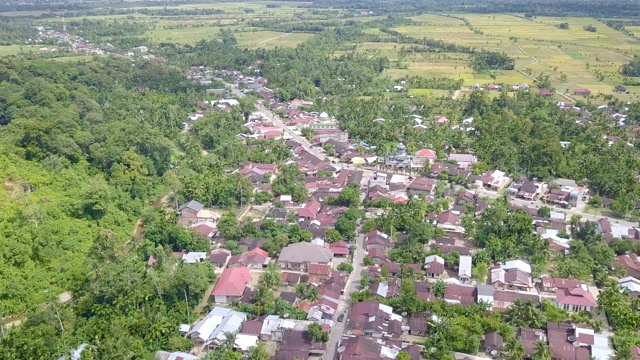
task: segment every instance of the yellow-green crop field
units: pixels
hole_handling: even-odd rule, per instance
[[[520,15],[498,14],[455,14],[449,15],[426,14],[412,17],[414,25],[394,27],[396,31],[419,39],[428,38],[479,49],[502,52],[515,59],[516,70],[477,74],[469,66],[465,54],[430,53],[400,54],[401,43],[391,48],[388,43],[367,43],[358,45],[358,50],[366,53],[386,55],[393,60],[399,59],[402,65],[386,70],[383,75],[392,78],[399,78],[408,76],[447,77],[464,80],[464,85],[495,83],[511,85],[522,82],[530,84],[535,83],[529,76],[549,75],[552,83],[558,91],[571,93],[574,88],[588,88],[595,94],[613,94],[613,88],[623,80],[619,73],[619,68],[635,55],[640,55],[640,41],[608,27],[602,22],[589,18],[567,18],[541,17],[527,19]],[[631,94],[618,96],[626,100],[639,99],[640,93],[638,87],[627,87]],[[597,32],[589,32],[582,29],[588,25],[596,27]],[[626,27],[630,31],[640,35],[640,27]],[[560,29],[557,25],[565,22],[570,25],[568,30]],[[378,29],[370,28],[364,32],[381,35]],[[471,27],[462,20],[467,20]]]

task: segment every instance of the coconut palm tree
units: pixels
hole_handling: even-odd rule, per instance
[[[536,348],[533,354],[532,359],[535,360],[551,360],[551,356],[552,356],[550,348],[547,342],[545,341],[538,341],[537,345],[536,343]]]
[[[505,358],[508,360],[522,360],[526,353],[524,346],[514,337],[509,339],[505,342],[503,350]]]

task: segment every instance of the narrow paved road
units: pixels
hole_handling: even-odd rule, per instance
[[[334,360],[336,357],[337,349],[344,333],[346,324],[348,320],[348,310],[351,305],[350,294],[358,289],[361,277],[361,273],[366,268],[362,262],[366,254],[364,247],[364,236],[361,232],[361,228],[358,228],[358,235],[356,238],[356,249],[353,256],[353,265],[354,269],[347,280],[346,289],[338,308],[338,313],[345,313],[343,322],[336,322],[330,333],[330,337],[325,355],[323,360]]]

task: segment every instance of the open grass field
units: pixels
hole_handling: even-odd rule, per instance
[[[31,49],[27,47],[24,48],[18,45],[12,45],[10,46],[0,46],[0,56],[14,55],[19,53],[21,48],[23,48],[23,52],[26,49]]]
[[[268,31],[258,31],[254,32],[246,32],[238,33],[236,37],[240,46],[251,48],[264,48],[287,47],[294,47],[313,36],[312,34],[296,33],[287,33]]]

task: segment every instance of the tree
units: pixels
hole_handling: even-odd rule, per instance
[[[545,206],[541,206],[538,210],[537,212],[538,216],[543,217],[549,217],[551,213],[551,209],[549,207]]]
[[[544,317],[540,309],[538,309],[532,301],[528,301],[524,302],[517,298],[514,303],[504,312],[504,318],[507,323],[517,327],[521,327],[540,328],[544,326]]]
[[[325,332],[322,330],[322,326],[318,323],[313,322],[309,325],[307,330],[310,337],[312,341],[319,342],[327,342],[329,339],[329,334]]]
[[[327,229],[324,235],[325,241],[330,242],[328,243],[333,243],[342,239],[342,235],[337,230],[333,229]]]
[[[588,201],[588,205],[589,205],[595,208],[598,208],[602,206],[602,198],[600,195],[596,194],[592,196],[591,196]]]
[[[443,280],[439,280],[432,284],[431,291],[434,295],[435,296],[439,298],[444,298],[444,296],[446,289],[446,284]]]
[[[343,262],[339,264],[337,268],[339,271],[343,271],[349,273],[351,273],[353,270],[353,265],[347,262]]]
[[[280,285],[280,281],[281,273],[278,266],[276,262],[270,261],[266,269],[261,275],[259,279],[259,284],[270,288],[274,288]]]
[[[363,258],[363,264],[367,266],[370,266],[375,264],[374,260],[369,256],[368,255]]]
[[[522,360],[526,354],[526,351],[524,347],[515,337],[511,337],[505,341],[504,352],[507,359],[512,360]]]
[[[403,350],[399,352],[396,358],[396,360],[411,360],[411,358],[407,351],[405,350]]]
[[[266,350],[264,342],[258,342],[258,344],[250,350],[248,360],[268,360],[271,358],[270,357]]]
[[[537,345],[536,343],[536,348],[533,354],[532,359],[535,360],[551,360],[551,351],[547,342],[545,341],[538,341]]]
[[[227,240],[232,240],[236,241],[240,239],[241,234],[239,225],[236,216],[232,213],[227,213],[222,216],[218,222],[217,226],[221,236]]]
[[[311,128],[307,127],[303,127],[301,130],[302,135],[307,139],[310,140],[313,136],[313,131]]]

